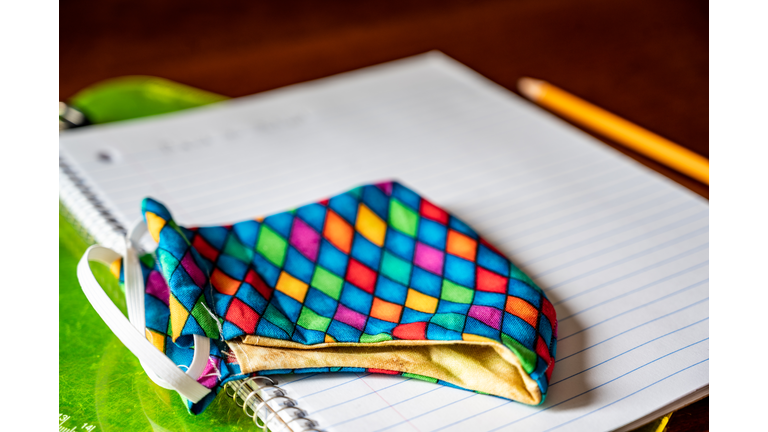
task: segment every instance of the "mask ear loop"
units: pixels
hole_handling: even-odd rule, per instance
[[[162,383],[175,390],[184,397],[194,403],[198,402],[211,391],[182,370],[172,361],[146,339],[143,328],[140,330],[130,323],[107,295],[94,276],[89,265],[89,261],[96,261],[109,265],[122,256],[112,250],[98,245],[93,245],[87,249],[77,266],[77,276],[83,291],[90,303],[119,340],[138,358],[147,372],[151,373],[150,378],[155,377]],[[196,353],[201,347],[196,344]]]
[[[124,282],[129,321],[141,333],[145,333],[145,312],[144,303],[145,289],[143,276],[138,255],[139,245],[142,237],[147,233],[147,226],[143,219],[138,219],[126,236],[126,255],[124,261]],[[192,362],[186,370],[186,374],[195,380],[199,378],[207,364],[210,351],[210,339],[200,335],[194,335],[194,353]],[[140,359],[141,365],[151,380],[162,387],[168,389],[175,388],[166,382]]]

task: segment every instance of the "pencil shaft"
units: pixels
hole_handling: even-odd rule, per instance
[[[567,118],[672,168],[704,183],[709,184],[709,163],[708,159],[645,129],[566,92],[548,83],[543,83],[542,90],[536,102]]]

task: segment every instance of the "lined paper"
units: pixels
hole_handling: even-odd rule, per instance
[[[167,204],[181,225],[224,224],[292,208],[371,182],[397,179],[466,221],[535,280],[555,306],[559,320],[557,362],[545,404],[536,407],[402,377],[362,374],[279,375],[280,386],[327,431],[389,431],[614,430],[708,387],[708,204],[705,200],[596,141],[439,53],[429,54],[177,114],[70,131],[61,135],[60,153],[125,227],[140,217],[140,201],[149,195]]]

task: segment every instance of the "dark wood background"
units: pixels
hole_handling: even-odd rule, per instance
[[[134,74],[158,76],[234,98],[438,49],[514,92],[518,77],[527,76],[543,79],[703,155],[709,155],[709,3],[701,0],[503,0],[273,1],[230,1],[226,2],[122,0],[117,1],[71,0],[60,3],[60,100],[65,100],[80,90],[103,79]],[[708,398],[673,415],[669,431],[702,431],[708,429]],[[603,141],[708,198],[709,187],[605,140]]]

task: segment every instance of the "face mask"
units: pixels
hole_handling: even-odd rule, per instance
[[[226,382],[258,374],[322,372],[368,372],[403,375],[536,405],[543,402],[554,365],[557,325],[554,308],[534,282],[466,224],[397,182],[360,186],[331,198],[265,217],[224,226],[183,227],[176,224],[167,208],[149,197],[141,204],[147,231],[158,244],[153,256],[137,257],[135,248],[144,226],[130,233],[126,257],[91,248],[84,259],[107,261],[125,284],[129,302],[130,331],[142,330],[141,356],[130,346],[154,381],[185,396],[191,413],[200,413]],[[169,362],[158,372],[160,359],[146,360],[148,347]],[[169,376],[168,363],[179,373]]]

